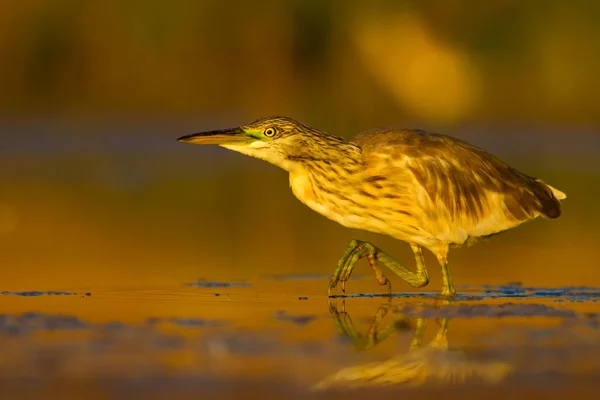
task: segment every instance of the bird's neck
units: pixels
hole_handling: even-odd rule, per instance
[[[290,174],[290,185],[295,196],[306,205],[318,212],[331,218],[328,206],[322,202],[320,194],[324,191],[328,193],[333,193],[352,186],[352,180],[357,176],[362,164],[362,158],[361,149],[355,145],[336,138],[337,140],[319,144],[311,149],[309,144],[305,155],[301,153],[289,157],[290,166],[288,170]]]
[[[290,185],[295,196],[302,202],[315,211],[333,220],[343,224],[344,212],[337,207],[340,198],[347,197],[343,194],[355,186],[353,183],[362,168],[362,153],[359,147],[342,139],[335,138],[312,148],[308,144],[306,154],[298,154],[292,157],[290,163],[293,167],[289,169]]]
[[[362,164],[362,158],[361,149],[353,143],[347,142],[341,138],[325,134],[325,135],[316,139],[312,138],[294,154],[290,154],[287,158],[290,164],[288,170],[291,173],[302,171],[314,174],[330,173],[333,171],[340,170],[349,175],[358,171]]]

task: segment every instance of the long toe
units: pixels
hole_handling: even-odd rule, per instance
[[[328,296],[332,296],[332,292],[334,288],[335,288],[337,284],[337,279],[336,281],[333,277],[330,281],[328,288]]]

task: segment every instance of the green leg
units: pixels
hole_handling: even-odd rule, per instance
[[[440,252],[437,256],[439,262],[442,270],[443,285],[442,290],[442,295],[450,297],[455,296],[456,293],[454,285],[451,279],[449,269],[447,257],[447,250]]]
[[[429,278],[424,261],[421,247],[416,245],[411,245],[416,261],[417,269],[416,273],[411,271],[377,247],[368,242],[352,240],[346,250],[342,257],[339,261],[330,283],[328,292],[330,296],[333,289],[337,286],[338,282],[342,281],[342,292],[345,293],[345,282],[349,279],[357,261],[364,257],[368,258],[369,262],[375,273],[375,276],[379,284],[388,286],[388,293],[391,294],[391,284],[377,265],[377,261],[381,262],[383,265],[406,281],[413,287],[422,287],[428,284]]]

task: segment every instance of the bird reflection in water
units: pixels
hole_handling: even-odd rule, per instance
[[[345,310],[345,303],[342,311],[338,311],[337,307],[330,305],[330,310],[340,336],[349,339],[355,351],[363,351],[372,348],[398,330],[409,330],[413,319],[416,324],[408,352],[385,360],[341,369],[319,382],[313,389],[373,387],[398,385],[411,386],[418,386],[426,384],[460,384],[469,382],[492,383],[500,382],[511,373],[512,367],[504,362],[470,360],[462,350],[449,348],[447,335],[448,335],[449,318],[441,318],[438,331],[433,340],[423,345],[424,334],[427,322],[427,318],[407,318],[402,316],[383,328],[379,326],[391,307],[390,303],[379,308],[366,334],[359,334]]]

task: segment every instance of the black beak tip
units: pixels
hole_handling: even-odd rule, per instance
[[[193,136],[193,134],[191,135],[187,134],[189,135],[185,135],[177,138],[176,141],[179,142],[184,142],[188,141],[191,136]]]

